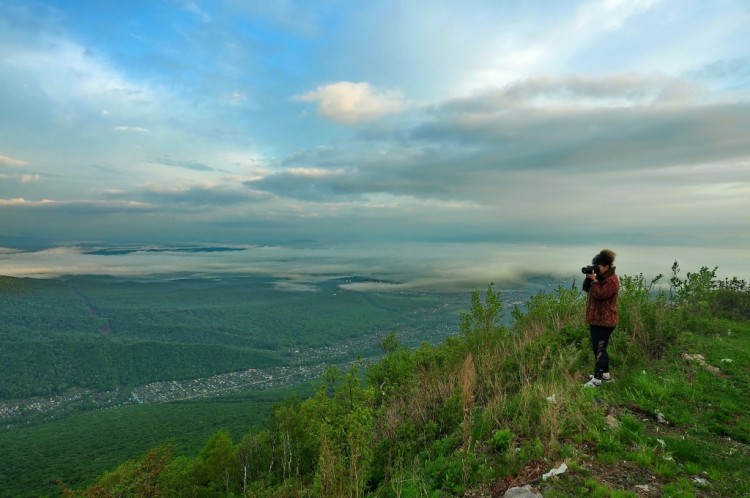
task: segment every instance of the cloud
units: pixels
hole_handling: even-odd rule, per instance
[[[0,199],[0,206],[7,207],[29,208],[39,210],[53,210],[59,213],[90,215],[125,212],[153,210],[154,207],[140,202],[124,200],[106,201],[83,201],[79,200],[73,201],[61,201],[48,199],[44,199],[36,201],[27,200],[23,198],[16,198],[12,199]]]
[[[338,175],[342,174],[344,171],[341,169],[334,170],[318,168],[308,168],[301,167],[297,168],[289,168],[287,171],[290,175],[299,177],[316,178],[326,177]]]
[[[28,165],[28,162],[23,160],[13,158],[8,156],[0,155],[0,166],[12,167],[15,168],[24,167]]]
[[[211,167],[199,162],[193,161],[182,161],[174,160],[166,158],[162,158],[155,160],[160,164],[187,169],[195,171],[214,171],[214,168]]]
[[[673,189],[679,168],[714,165],[715,176],[687,181],[696,186],[728,184],[737,178],[718,165],[743,163],[750,155],[750,145],[744,131],[750,128],[750,103],[711,101],[697,85],[675,78],[629,74],[600,77],[579,75],[535,77],[426,108],[386,133],[371,132],[367,126],[348,143],[299,151],[279,161],[287,168],[246,182],[245,186],[278,195],[309,201],[369,203],[373,195],[391,196],[394,204],[413,205],[409,200],[452,202],[465,207],[484,202],[498,210],[513,209],[513,202],[525,202],[525,192],[545,190],[548,201],[571,198],[562,211],[586,217],[585,212],[578,213],[576,196],[585,196],[587,175],[595,174],[626,181],[637,191],[653,193],[657,198],[643,205],[652,205],[669,196],[657,194],[658,189]],[[644,186],[644,171],[668,172]],[[527,212],[536,222],[544,221],[535,208]]]
[[[198,17],[202,22],[206,23],[211,21],[212,17],[198,6],[195,2],[191,1],[186,1],[182,3],[182,7],[187,11],[192,13]]]
[[[245,181],[244,185],[250,188],[279,195],[308,201],[343,202],[356,200],[369,201],[370,194],[382,194],[396,198],[401,196],[426,198],[443,197],[446,190],[442,183],[445,179],[445,175],[440,178],[428,178],[428,173],[423,170],[424,164],[405,161],[401,163],[402,169],[393,166],[381,168],[373,162],[361,160],[356,167],[331,169],[323,168],[292,168],[257,179]]]
[[[343,81],[318,87],[316,89],[305,94],[294,96],[296,100],[307,102],[318,102],[318,112],[336,123],[349,124],[371,121],[384,116],[401,112],[407,107],[402,93],[396,90],[389,90],[381,91],[374,88],[368,83],[356,83]]]
[[[21,182],[24,183],[32,183],[37,182],[40,180],[41,176],[37,174],[25,174],[20,176]]]
[[[288,197],[306,200],[326,200],[333,201],[342,196],[346,197],[363,193],[358,187],[356,174],[342,171],[328,171],[324,174],[311,174],[312,171],[327,171],[319,169],[307,169],[307,173],[301,174],[292,169],[284,172],[268,175],[262,178],[244,182],[245,187]]]
[[[266,20],[282,28],[304,36],[312,36],[320,31],[320,7],[312,6],[304,2],[299,4],[293,0],[278,0],[271,2],[247,2],[243,0],[226,0],[226,5],[252,20],[259,19]]]
[[[202,209],[207,206],[228,206],[246,203],[256,203],[267,198],[267,194],[229,188],[225,186],[207,185],[193,185],[182,188],[150,188],[138,193],[147,201],[167,208],[171,205],[178,205],[180,209]]]
[[[750,143],[743,136],[750,123],[750,104],[741,101],[731,104],[686,98],[680,88],[690,86],[675,82],[658,83],[652,78],[574,78],[535,80],[450,101],[436,108],[433,118],[412,129],[412,137],[437,147],[449,142],[464,150],[467,158],[463,169],[481,171],[534,169],[547,171],[560,168],[577,171],[655,168],[744,158],[750,153]],[[547,102],[542,106],[536,105],[539,100]]]
[[[723,59],[712,62],[695,71],[694,75],[701,78],[718,78],[745,77],[750,76],[750,58],[735,58],[731,59]]]
[[[145,133],[149,133],[151,131],[147,128],[142,127],[124,126],[115,126],[113,129],[114,131],[123,132]]]
[[[240,106],[244,105],[247,101],[248,97],[247,93],[243,91],[235,90],[228,97],[228,101],[230,105],[235,106]]]
[[[578,7],[577,12],[570,24],[565,25],[565,28],[573,32],[581,30],[586,31],[607,31],[619,29],[631,18],[644,12],[658,5],[661,0],[610,0],[605,2],[592,1],[583,3]]]
[[[537,8],[526,6],[535,17],[533,23],[525,19],[512,19],[518,11],[512,8],[508,14],[509,20],[495,17],[496,23],[509,29],[497,29],[495,25],[483,25],[484,40],[470,47],[470,51],[454,63],[465,65],[456,95],[507,84],[532,76],[543,74],[569,72],[571,67],[590,51],[596,53],[589,58],[587,68],[598,65],[600,59],[605,59],[612,40],[625,33],[628,44],[633,44],[632,35],[628,30],[633,30],[633,20],[659,7],[661,0],[601,0],[557,3],[553,10],[542,4]],[[627,52],[617,53],[617,57],[627,58]],[[496,12],[487,16],[499,16]]]
[[[54,33],[48,32],[40,34],[39,39],[26,43],[19,40],[11,40],[2,63],[7,78],[11,81],[22,79],[36,91],[39,98],[47,99],[46,105],[54,104],[49,110],[59,123],[73,119],[83,114],[89,117],[102,116],[102,109],[107,109],[107,114],[121,117],[136,114],[157,100],[157,93],[147,85],[132,81],[122,74],[107,60],[83,45]],[[117,126],[118,131],[132,131],[137,128],[126,126]]]
[[[11,199],[0,199],[0,206],[46,206],[55,202],[47,199],[39,201],[28,201],[23,198],[15,198]]]
[[[704,101],[700,97],[705,96],[708,92],[693,84],[681,79],[670,77],[645,76],[634,74],[615,74],[604,76],[580,75],[545,76],[536,76],[518,80],[499,88],[475,92],[471,96],[452,99],[438,107],[443,111],[484,114],[503,112],[517,107],[548,108],[551,113],[563,109],[592,107],[607,108],[620,108],[644,106],[655,104],[674,104]]]

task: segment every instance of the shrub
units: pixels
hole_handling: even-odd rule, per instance
[[[500,452],[507,450],[514,438],[513,434],[509,429],[505,428],[505,429],[495,431],[492,436],[491,444],[494,450]]]
[[[750,320],[750,291],[746,290],[742,291],[733,290],[728,287],[724,287],[720,286],[714,293],[712,303],[712,313],[716,316],[734,320]]]
[[[663,292],[655,295],[652,289],[663,276],[659,275],[647,284],[643,275],[632,276],[621,276],[621,288],[618,300],[618,311],[619,317],[618,330],[627,335],[629,346],[623,353],[628,351],[642,354],[645,359],[656,359],[662,357],[669,345],[673,344],[678,334],[674,315]]]

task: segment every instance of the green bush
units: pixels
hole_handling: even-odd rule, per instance
[[[620,277],[621,287],[618,303],[619,322],[617,328],[618,333],[622,333],[627,336],[628,348],[621,352],[638,355],[642,357],[633,359],[635,362],[661,358],[669,346],[674,343],[679,331],[677,325],[677,321],[664,293],[654,293],[652,289],[660,280],[659,276],[647,283],[643,275],[632,276],[624,276]]]
[[[505,429],[495,431],[492,436],[491,444],[495,451],[502,452],[508,449],[510,445],[514,438],[513,434],[509,429],[505,428]]]

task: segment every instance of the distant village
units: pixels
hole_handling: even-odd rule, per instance
[[[132,404],[163,403],[194,399],[202,399],[250,390],[260,391],[293,385],[320,377],[327,366],[337,366],[345,370],[351,364],[354,357],[368,352],[363,359],[365,363],[376,360],[380,354],[378,341],[392,331],[384,330],[332,345],[314,349],[287,349],[284,354],[293,359],[294,365],[263,368],[255,368],[251,366],[244,370],[195,379],[162,381],[129,388],[124,387],[102,392],[85,389],[72,390],[63,394],[45,397],[0,401],[0,423],[9,427],[57,418],[76,411],[101,410]],[[449,335],[458,333],[457,324],[444,321],[446,311],[468,301],[465,293],[444,293],[445,303],[438,309],[431,310],[427,316],[420,315],[420,323],[416,324],[407,316],[403,322],[393,324],[392,330],[400,331],[397,335],[405,346],[415,347],[424,342],[438,343]],[[505,296],[508,307],[520,304],[529,292],[506,291]]]
[[[327,366],[342,366],[352,363],[345,360],[351,357],[351,351],[365,346],[364,342],[375,343],[377,336],[344,342],[338,345],[301,351],[297,349],[287,351],[300,364],[293,366],[281,366],[266,368],[249,368],[245,370],[196,379],[155,382],[129,389],[121,388],[97,393],[91,390],[74,390],[61,395],[0,402],[0,421],[9,427],[21,423],[29,423],[43,419],[57,418],[74,411],[97,409],[107,409],[130,404],[161,403],[218,396],[250,390],[265,390],[292,385],[320,377]]]

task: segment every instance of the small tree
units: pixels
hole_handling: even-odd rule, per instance
[[[227,431],[221,430],[215,433],[206,443],[201,451],[196,466],[195,472],[199,483],[204,487],[218,491],[222,491],[228,495],[230,491],[235,468],[236,454],[235,448]]]

